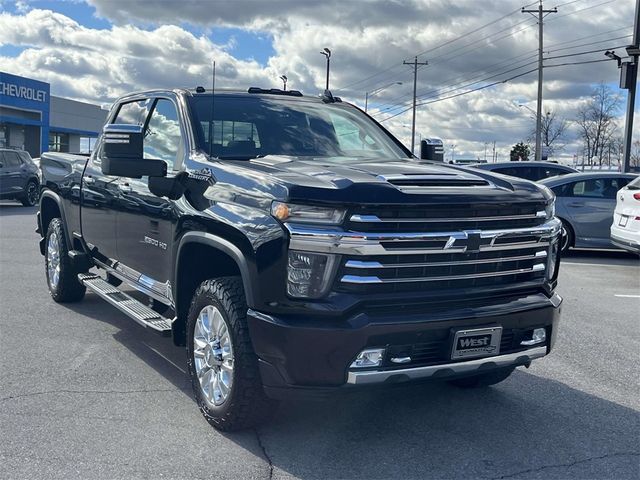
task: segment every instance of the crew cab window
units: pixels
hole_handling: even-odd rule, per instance
[[[181,143],[181,134],[178,114],[175,106],[169,99],[158,99],[154,107],[144,135],[143,152],[145,159],[159,159],[165,161],[168,166],[168,170],[172,169],[177,159]]]
[[[211,126],[213,139],[212,148],[213,155],[223,155],[230,152],[236,153],[242,151],[249,155],[253,154],[261,148],[261,143],[255,123],[239,121],[215,120]],[[209,143],[209,122],[201,122],[201,126],[205,142]]]

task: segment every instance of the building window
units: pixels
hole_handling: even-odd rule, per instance
[[[80,153],[88,154],[92,153],[95,147],[97,141],[97,137],[80,137]]]
[[[54,133],[49,134],[49,151],[56,152],[69,152],[69,134],[61,133]]]

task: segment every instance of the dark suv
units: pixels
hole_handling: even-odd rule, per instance
[[[28,152],[10,149],[0,149],[0,199],[15,199],[21,201],[24,206],[34,206],[38,202],[39,194],[39,185],[38,168]]]

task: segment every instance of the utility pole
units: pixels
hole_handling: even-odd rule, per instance
[[[416,102],[417,80],[417,70],[419,65],[428,65],[428,62],[418,62],[417,55],[412,62],[403,61],[403,64],[408,65],[413,65],[414,69],[414,74],[413,97],[413,104],[412,133],[411,152],[414,153],[415,143],[415,134],[416,112]]]
[[[494,139],[493,144],[493,151],[492,155],[493,159],[493,163],[496,163],[497,161],[496,146],[496,142]]]
[[[627,84],[628,90],[626,116],[625,134],[624,143],[623,172],[628,173],[630,170],[630,157],[632,144],[634,109],[640,59],[640,0],[636,0],[633,40],[633,45],[626,48],[628,54],[632,60],[626,67],[632,70],[626,74],[629,78]]]
[[[536,116],[536,142],[535,161],[541,161],[542,155],[541,141],[542,123],[542,99],[543,77],[543,19],[550,13],[557,13],[557,8],[555,8],[548,10],[543,9],[542,0],[540,1],[538,9],[532,10],[528,10],[523,7],[521,11],[523,13],[530,13],[535,17],[537,13],[539,32],[538,71],[537,113]]]

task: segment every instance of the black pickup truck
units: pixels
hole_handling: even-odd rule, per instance
[[[549,353],[557,333],[561,299],[555,292],[559,265],[558,246],[561,224],[554,215],[554,194],[531,182],[467,168],[417,160],[396,138],[358,108],[330,95],[308,98],[297,92],[252,88],[247,91],[207,91],[201,87],[193,90],[150,91],[124,96],[115,103],[91,158],[52,153],[42,155],[42,191],[37,221],[49,290],[55,302],[82,300],[87,288],[151,331],[170,336],[188,351],[188,368],[199,407],[210,424],[224,431],[248,427],[266,416],[278,398],[295,394],[321,396],[337,391],[440,378],[462,387],[486,386],[505,380],[513,370]]]

